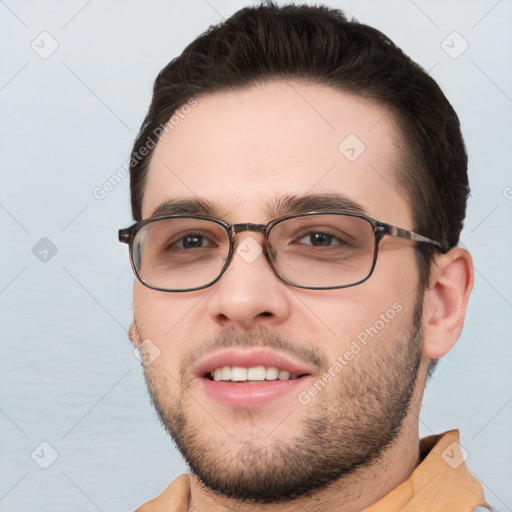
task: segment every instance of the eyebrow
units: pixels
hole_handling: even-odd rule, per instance
[[[322,212],[331,211],[340,212],[338,211],[363,214],[367,213],[364,207],[353,200],[342,194],[334,193],[326,193],[324,194],[309,194],[301,196],[293,195],[289,195],[266,203],[266,213],[272,219],[282,216],[313,211],[318,211]],[[199,198],[193,199],[169,199],[158,205],[152,213],[150,218],[158,217],[168,215],[202,215],[215,217],[221,219],[227,218],[227,213],[224,209],[217,207],[209,201]]]
[[[267,209],[271,217],[278,217],[298,213],[303,213],[313,211],[319,211],[323,212],[330,211],[340,212],[340,211],[353,213],[366,214],[367,212],[363,206],[343,194],[335,193],[327,193],[323,194],[309,194],[301,196],[291,195],[279,199],[272,203],[267,203]]]
[[[158,205],[152,213],[150,218],[168,215],[199,215],[212,216],[222,218],[224,212],[221,211],[210,202],[206,200],[198,198],[193,199],[170,199]]]

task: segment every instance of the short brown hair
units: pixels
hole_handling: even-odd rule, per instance
[[[467,156],[457,115],[437,84],[422,68],[408,57],[386,36],[376,29],[347,18],[342,11],[323,6],[291,5],[281,6],[268,2],[260,6],[243,8],[228,19],[210,28],[188,46],[160,72],[155,81],[152,102],[134,145],[130,166],[132,214],[135,220],[140,220],[145,180],[153,149],[141,158],[139,151],[190,98],[217,91],[238,89],[269,81],[293,79],[330,86],[336,89],[374,99],[389,108],[397,122],[404,140],[403,167],[396,178],[408,196],[415,231],[440,242],[448,248],[456,246],[462,229],[469,189],[467,173]],[[417,250],[421,286],[427,287],[431,260],[436,249],[430,245],[420,243]]]

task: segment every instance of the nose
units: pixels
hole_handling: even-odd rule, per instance
[[[269,265],[262,251],[261,243],[255,239],[260,236],[247,235],[240,239],[236,250],[229,267],[219,281],[213,285],[208,297],[209,302],[208,307],[209,313],[214,321],[224,327],[233,327],[247,329],[252,327],[277,325],[285,321],[290,316],[290,293],[289,286],[280,280]]]

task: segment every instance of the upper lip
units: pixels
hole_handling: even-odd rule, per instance
[[[219,351],[207,356],[199,362],[194,371],[196,377],[204,377],[208,374],[213,372],[216,368],[221,368],[227,366],[234,366],[250,368],[258,366],[275,367],[281,370],[285,370],[292,374],[301,375],[313,373],[312,367],[287,354],[280,353],[266,349],[256,348],[250,349],[232,349]]]

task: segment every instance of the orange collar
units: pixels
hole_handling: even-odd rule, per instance
[[[459,442],[459,430],[452,430],[443,434],[430,436],[421,440],[420,449],[423,459],[407,480],[377,502],[363,511],[366,512],[382,512],[386,511],[417,512],[428,510],[430,512],[469,512],[478,506],[487,506],[481,484],[471,474],[465,463],[465,458]]]
[[[440,435],[432,436],[422,439],[420,443],[420,449],[423,459],[420,464],[407,479],[387,495],[371,506],[365,509],[364,512],[422,512],[426,510],[430,512],[469,512],[478,506],[487,506],[481,485],[471,474],[465,464],[460,444],[458,430],[452,430]],[[140,507],[136,512],[187,512],[190,489],[190,482],[187,475],[181,475],[168,486],[161,495]]]

